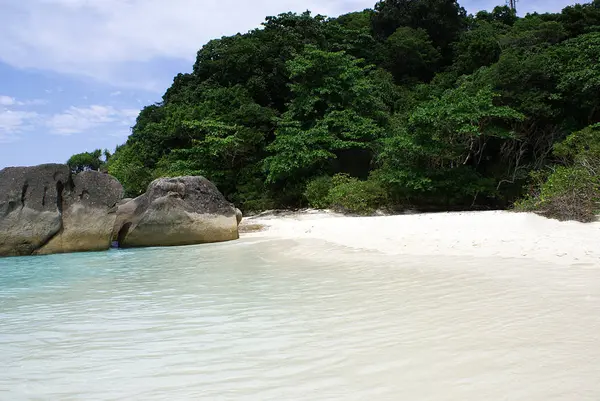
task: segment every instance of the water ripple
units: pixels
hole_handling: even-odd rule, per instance
[[[54,399],[59,400],[421,400],[597,401],[600,397],[600,270],[535,264],[524,260],[394,257],[336,247],[321,242],[247,241],[205,246],[4,259],[0,263],[0,400]]]

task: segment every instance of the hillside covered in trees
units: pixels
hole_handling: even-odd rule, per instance
[[[131,197],[143,193],[151,180],[161,176],[202,175],[213,181],[229,200],[245,211],[298,206],[333,207],[352,212],[367,213],[375,208],[441,210],[511,207],[516,202],[522,209],[540,209],[555,217],[591,219],[598,203],[600,156],[600,1],[568,7],[556,14],[529,14],[521,19],[505,5],[470,15],[453,0],[382,0],[369,9],[332,18],[290,13],[267,18],[260,29],[211,41],[200,49],[192,73],[178,75],[159,103],[143,108],[127,142],[107,158],[108,171],[122,182]]]

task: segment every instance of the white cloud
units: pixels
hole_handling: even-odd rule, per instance
[[[0,0],[2,11],[0,18],[0,60],[19,68],[34,68],[50,70],[61,73],[80,74],[122,86],[153,87],[157,78],[146,69],[145,63],[167,58],[188,61],[190,67],[198,49],[209,40],[218,37],[247,31],[260,25],[266,16],[288,11],[302,12],[309,9],[315,13],[334,15],[373,6],[374,0],[257,0],[253,1],[227,0],[30,0],[24,1]]]
[[[39,116],[36,112],[18,111],[7,109],[0,109],[0,143],[12,142],[18,139],[19,135],[25,131],[33,128],[35,121]]]
[[[42,99],[37,99],[21,101],[18,101],[13,97],[8,96],[4,95],[0,95],[0,106],[23,106],[40,105],[47,104],[47,101]]]
[[[48,101],[43,99],[31,99],[33,100],[18,101],[16,104],[20,106],[28,106],[43,105],[48,104]]]
[[[124,137],[129,135],[130,127],[134,125],[140,109],[119,109],[111,106],[95,105],[84,107],[77,107],[73,106],[58,114],[43,114],[21,107],[35,105],[44,104],[44,100],[35,100],[21,101],[5,95],[0,95],[0,143],[15,142],[25,131],[48,132],[54,134],[67,136],[72,134],[96,132],[111,136]]]
[[[157,84],[168,78],[161,75],[160,60],[166,59],[183,61],[190,67],[198,49],[210,39],[247,31],[260,25],[266,16],[288,11],[302,12],[308,9],[315,13],[333,16],[374,6],[375,0],[113,0],[0,0],[0,60],[18,68],[33,68],[87,76],[119,86],[165,90]],[[518,5],[521,13],[532,11],[558,11],[573,0],[531,0]],[[471,12],[486,8],[490,9],[503,2],[488,0],[482,1],[466,0],[462,4]]]
[[[35,125],[40,116],[37,112],[20,109],[23,106],[27,106],[43,104],[45,102],[39,99],[20,101],[13,97],[5,95],[0,95],[0,143],[12,142],[18,139],[20,135],[25,131],[32,129]]]
[[[88,107],[75,107],[73,106],[61,113],[53,115],[46,121],[46,126],[51,129],[51,133],[61,135],[69,135],[87,132],[101,128],[108,130],[116,130],[123,132],[133,125],[140,110],[132,109],[117,109],[111,106],[93,105]]]
[[[15,104],[16,102],[17,101],[13,98],[8,96],[2,95],[0,95],[0,106],[10,106]]]

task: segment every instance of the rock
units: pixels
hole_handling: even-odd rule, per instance
[[[49,164],[32,167],[7,168],[0,171],[0,256],[34,255],[84,251],[97,251],[109,249],[113,238],[125,247],[185,245],[232,240],[238,238],[238,227],[243,214],[224,198],[213,183],[202,177],[181,177],[156,180],[150,184],[146,193],[136,199],[123,199],[123,189],[120,183],[108,174],[92,171],[72,175],[68,166],[57,164]]]
[[[62,230],[46,244],[34,253],[39,254],[47,254],[86,251],[98,251],[110,249],[111,237],[116,217],[117,204],[123,196],[123,189],[120,183],[110,175],[94,171],[86,171],[73,176],[73,187],[63,196]]]
[[[72,176],[68,166],[57,164],[48,164],[32,167],[17,167],[7,168],[0,171],[0,256],[14,256],[84,251],[108,250],[116,214],[116,203],[123,197],[123,188],[116,179],[106,174],[91,171]]]
[[[189,177],[164,178],[158,179],[150,184],[146,193],[118,207],[116,223],[113,232],[113,239],[119,242],[120,247],[164,246],[186,245],[234,240],[238,238],[238,215],[234,206],[226,200],[213,183],[203,177]]]
[[[235,209],[236,213],[236,218],[238,226],[241,222],[243,218],[243,215],[240,209],[237,208]]]
[[[61,217],[63,204],[63,192],[66,186],[70,186],[70,170],[66,165],[52,164],[47,164],[33,167],[11,167],[0,170],[0,256],[10,256],[29,255],[37,249],[41,247],[60,231],[62,227]]]

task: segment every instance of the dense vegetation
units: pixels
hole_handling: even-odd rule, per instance
[[[568,7],[558,14],[530,14],[520,19],[506,5],[470,16],[453,0],[382,0],[370,9],[333,18],[291,13],[267,18],[261,29],[211,41],[199,50],[192,74],[178,74],[160,103],[143,108],[128,140],[108,160],[108,170],[123,183],[129,195],[141,194],[153,177],[200,174],[212,180],[228,198],[244,210],[305,206],[332,207],[364,214],[379,208],[460,209],[510,207],[516,200],[522,209],[540,209],[554,217],[589,220],[598,206],[600,91],[600,1]],[[574,205],[580,202],[586,213],[564,213],[564,204]]]
[[[73,155],[68,159],[67,164],[73,173],[78,173],[91,170],[94,171],[105,171],[107,162],[111,156],[110,151],[97,149],[91,152],[85,152]]]

